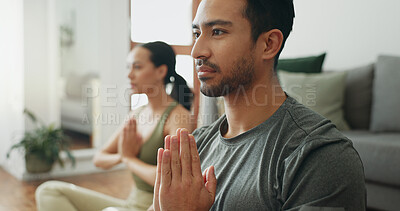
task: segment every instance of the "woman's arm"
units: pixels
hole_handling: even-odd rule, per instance
[[[178,128],[186,128],[190,132],[194,130],[194,122],[192,118],[193,116],[183,107],[179,106],[171,112],[166,122],[164,129],[164,135],[175,135]],[[136,157],[122,157],[122,162],[126,164],[129,170],[139,177],[147,183],[153,186],[155,182],[156,176],[156,165],[151,165],[146,163],[142,161]]]
[[[121,162],[125,163],[129,170],[139,177],[144,181],[150,185],[154,186],[156,174],[156,165],[147,164],[136,157],[123,157]]]
[[[96,153],[93,159],[93,162],[95,166],[103,169],[109,169],[118,164],[122,162],[122,158],[120,154],[119,152],[118,154],[118,142],[119,136],[120,136],[124,126],[123,124],[111,137],[104,147]]]

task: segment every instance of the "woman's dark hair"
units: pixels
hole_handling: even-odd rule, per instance
[[[158,67],[162,65],[166,65],[168,70],[166,75],[164,79],[164,84],[173,83],[173,88],[170,94],[170,96],[180,103],[188,110],[190,110],[191,104],[193,98],[193,94],[187,84],[184,78],[178,74],[177,74],[175,69],[176,63],[176,56],[171,46],[161,41],[151,42],[139,45],[141,47],[148,49],[151,53],[150,59],[155,66]]]

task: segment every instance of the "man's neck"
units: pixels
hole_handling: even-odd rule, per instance
[[[251,129],[265,121],[274,114],[287,98],[286,95],[279,84],[278,80],[275,78],[266,83],[257,83],[251,87],[246,89],[242,88],[235,91],[224,97],[225,105],[225,109],[228,125],[228,131],[222,135],[226,138],[232,138]]]

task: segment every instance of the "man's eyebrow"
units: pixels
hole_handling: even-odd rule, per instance
[[[231,26],[232,24],[232,22],[223,20],[218,20],[220,19],[216,20],[215,20],[204,23],[203,25],[207,27],[211,27],[217,25],[227,26]],[[192,27],[194,29],[199,29],[199,26],[197,24],[193,24]]]

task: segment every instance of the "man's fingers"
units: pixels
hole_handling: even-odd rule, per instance
[[[196,143],[193,135],[189,135],[189,139],[191,155],[191,161],[192,175],[195,177],[202,177],[200,162],[199,154],[198,153]]]
[[[206,178],[207,182],[206,182],[205,186],[207,190],[211,195],[213,199],[215,198],[217,182],[217,179],[216,179],[214,166],[210,166],[207,171],[206,174]]]
[[[164,149],[160,148],[158,149],[157,158],[157,163],[156,174],[156,178],[154,188],[154,192],[155,194],[158,193],[160,184],[161,170],[162,160]]]
[[[207,181],[206,177],[207,173],[207,172],[209,168],[207,168],[203,173],[202,175],[203,177],[204,185]]]
[[[164,150],[162,158],[161,171],[161,179],[160,188],[163,187],[167,188],[168,187],[171,185],[171,176],[172,178],[171,171],[171,151],[166,149],[167,150]]]
[[[189,135],[188,133],[189,133],[187,129],[184,129],[180,130],[180,153],[182,164],[182,179],[185,180],[185,179],[188,180],[192,178],[192,177],[191,156]]]
[[[176,130],[176,134],[178,137],[179,140],[180,138],[180,134],[181,128],[179,128]]]
[[[178,137],[176,136],[172,136],[171,139],[171,160],[172,180],[176,182],[181,182],[181,171],[182,171],[180,158],[179,157],[179,150]]]
[[[176,135],[178,138],[178,143],[179,151],[180,153],[180,148],[181,134],[180,134],[182,129],[180,128],[179,127],[176,131]]]
[[[160,148],[158,150],[157,159],[157,163],[156,178],[154,188],[153,204],[156,204],[158,208],[159,200],[159,193],[161,180],[161,176],[162,172],[161,169],[162,164],[162,160],[164,149]],[[154,207],[153,208],[154,210]]]
[[[170,149],[170,141],[171,137],[172,136],[168,135],[165,137],[164,148],[165,149],[171,150]]]

